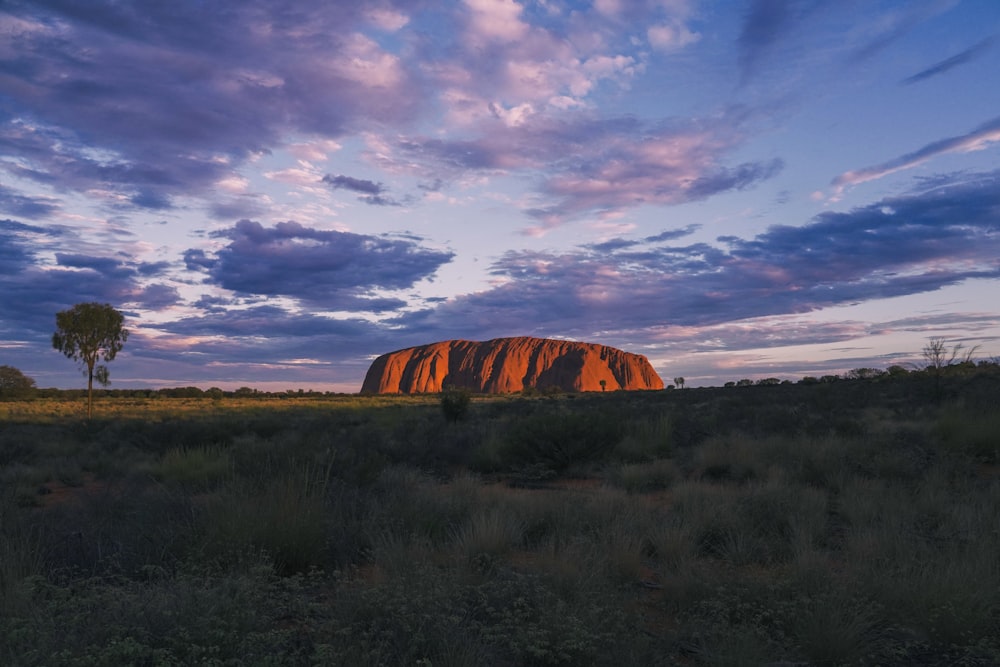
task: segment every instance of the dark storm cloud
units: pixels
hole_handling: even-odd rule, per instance
[[[752,239],[723,237],[718,245],[667,246],[606,243],[561,254],[525,251],[507,253],[491,267],[501,286],[451,300],[433,310],[402,316],[398,322],[425,330],[507,333],[511,327],[530,325],[539,334],[632,330],[668,325],[707,326],[748,318],[808,312],[829,306],[932,291],[973,278],[1000,278],[1000,172],[992,172],[903,197],[891,198],[843,213],[823,213],[802,226],[774,226]]]
[[[200,250],[189,250],[184,254],[188,268],[207,270],[210,281],[238,293],[246,294],[290,296],[327,309],[385,311],[405,305],[399,299],[374,297],[372,291],[378,289],[402,289],[412,287],[417,281],[431,277],[438,268],[452,259],[453,253],[428,249],[411,240],[312,229],[293,222],[278,223],[274,228],[266,228],[254,221],[242,220],[232,228],[216,234],[231,241],[212,258]]]
[[[993,44],[996,38],[990,37],[963,51],[939,62],[901,81],[902,85],[911,85],[944,73],[959,66],[972,61],[984,54]]]
[[[383,66],[367,42],[349,36],[363,18],[364,6],[354,3],[330,3],[318,0],[282,4],[255,0],[225,0],[209,3],[188,0],[166,3],[126,3],[96,0],[82,4],[57,0],[11,1],[2,6],[5,12],[21,20],[8,23],[11,50],[2,63],[6,89],[17,93],[0,100],[0,116],[12,119],[0,133],[0,148],[5,155],[20,157],[17,175],[79,191],[98,187],[122,194],[132,206],[154,209],[170,208],[174,196],[202,192],[248,157],[268,151],[288,130],[335,136],[359,122],[411,119],[418,99],[402,62],[393,63],[392,76],[366,80],[371,61]]]

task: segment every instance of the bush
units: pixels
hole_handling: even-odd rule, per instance
[[[35,380],[26,376],[17,368],[6,365],[0,366],[0,400],[27,398],[35,393]]]
[[[534,465],[540,465],[555,471],[564,471],[572,465],[602,460],[612,451],[622,437],[622,427],[616,416],[592,411],[576,414],[559,408],[551,411],[533,414],[518,420],[511,425],[498,454],[507,469],[514,470]]]
[[[470,391],[459,388],[452,388],[446,390],[441,393],[440,400],[441,408],[446,420],[450,422],[456,422],[464,419],[467,415],[471,399]]]
[[[203,490],[215,487],[233,471],[227,450],[217,447],[199,447],[195,448],[177,448],[168,450],[153,473],[164,482],[173,483],[190,488]]]

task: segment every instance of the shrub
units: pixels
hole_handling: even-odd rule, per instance
[[[456,532],[454,540],[457,548],[470,562],[482,557],[495,557],[506,553],[521,543],[524,533],[524,525],[517,517],[501,508],[477,510]]]
[[[273,562],[278,573],[289,574],[307,571],[311,568],[324,566],[327,555],[327,536],[323,488],[315,484],[308,474],[284,475],[265,482],[263,488],[257,488],[244,482],[233,482],[207,500],[200,520],[204,536],[200,552],[211,561],[223,563],[254,553],[264,555]]]
[[[233,472],[228,451],[219,447],[194,447],[192,448],[175,448],[168,451],[154,469],[154,475],[162,481],[196,489],[206,489],[215,487]]]
[[[621,424],[615,416],[593,411],[574,413],[558,408],[551,411],[533,414],[516,421],[509,428],[499,455],[506,468],[513,469],[539,463],[555,471],[562,471],[572,465],[601,460],[611,452],[621,438]]]
[[[440,405],[446,420],[450,422],[456,422],[464,419],[467,415],[471,399],[470,391],[460,388],[451,388],[441,392],[440,398]]]

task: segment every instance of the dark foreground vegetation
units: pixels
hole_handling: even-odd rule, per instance
[[[484,397],[379,397],[303,396],[298,398],[99,396],[93,421],[82,420],[78,406],[52,397],[0,403],[0,665],[771,665],[1000,665],[1000,375],[989,365],[962,373],[914,373],[825,382],[634,393]]]

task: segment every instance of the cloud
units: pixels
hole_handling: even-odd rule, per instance
[[[123,205],[156,210],[170,207],[177,196],[204,193],[247,160],[281,144],[288,132],[332,138],[359,125],[411,120],[425,96],[418,95],[408,65],[359,32],[373,21],[385,28],[404,25],[403,11],[367,12],[361,5],[307,0],[290,5],[252,0],[152,5],[95,0],[83,10],[72,3],[9,2],[3,8],[12,17],[6,38],[17,48],[5,66],[9,90],[19,91],[4,107],[10,119],[0,132],[3,153],[13,159],[2,166],[20,177],[79,191],[103,190],[118,196]]]
[[[296,387],[311,382],[326,384],[345,381],[356,388],[373,355],[380,354],[389,349],[426,342],[367,319],[323,316],[269,304],[235,308],[227,302],[211,306],[210,299],[197,304],[206,310],[203,316],[191,316],[166,322],[145,324],[146,328],[160,332],[157,336],[144,339],[134,337],[129,341],[134,360],[143,360],[155,369],[158,362],[166,362],[176,369],[175,376],[216,383],[229,382],[258,386],[267,381],[284,381],[294,372]],[[266,345],[266,353],[262,353],[262,345]],[[312,360],[304,365],[300,360]]]
[[[382,206],[401,206],[401,203],[390,197],[386,196],[386,189],[383,184],[369,180],[355,178],[343,175],[333,175],[327,174],[322,178],[322,182],[328,184],[334,190],[343,189],[363,194],[357,199],[371,205]]]
[[[732,110],[717,117],[684,121],[673,119],[647,122],[633,117],[595,118],[579,114],[556,118],[534,118],[516,127],[495,127],[493,132],[478,139],[452,141],[435,138],[407,138],[396,143],[407,164],[423,164],[424,176],[442,178],[468,170],[503,173],[514,170],[546,172],[537,183],[537,190],[550,203],[523,211],[544,227],[556,226],[580,214],[595,212],[607,214],[642,205],[674,205],[704,199],[722,192],[749,188],[776,175],[784,166],[780,158],[727,166],[724,160],[744,142],[741,126],[749,121],[743,110]]]
[[[48,217],[60,210],[60,204],[53,198],[38,196],[28,196],[0,184],[0,211],[12,215],[27,219],[36,220]]]
[[[323,177],[322,182],[329,184],[334,189],[347,189],[356,192],[372,195],[378,195],[384,193],[384,185],[369,180],[359,179],[342,175],[333,176],[329,174]]]
[[[399,316],[399,325],[429,331],[449,331],[461,335],[507,335],[519,332],[552,335],[590,336],[597,332],[635,331],[667,325],[712,326],[743,319],[808,312],[831,306],[932,291],[971,279],[1000,277],[1000,222],[995,213],[1000,204],[1000,172],[992,172],[902,197],[890,198],[843,213],[825,212],[802,226],[775,225],[754,238],[723,237],[717,245],[699,243],[683,246],[655,244],[607,243],[565,252],[510,251],[491,266],[497,287],[451,299],[434,309]]]
[[[806,21],[819,11],[842,4],[833,0],[751,0],[742,22],[740,34],[737,41],[740,73],[744,83],[755,75],[767,57],[788,41],[809,36],[805,27]]]
[[[667,230],[659,234],[651,236],[645,238],[644,241],[648,243],[654,243],[677,239],[691,234],[701,228],[701,224],[692,224],[679,229]]]
[[[288,296],[328,310],[385,312],[406,305],[400,299],[375,296],[377,290],[396,290],[412,287],[417,281],[430,278],[438,268],[453,259],[453,253],[428,249],[411,240],[312,229],[295,222],[279,223],[267,229],[257,222],[242,219],[235,226],[214,234],[231,242],[211,256],[199,249],[188,250],[184,255],[189,269],[207,271],[209,282],[241,294]]]
[[[883,14],[880,20],[872,21],[868,27],[876,35],[860,48],[856,49],[851,58],[854,63],[870,59],[883,51],[894,43],[903,38],[921,23],[948,11],[957,4],[958,0],[933,0],[923,3],[909,3],[890,9]]]
[[[901,81],[902,85],[911,85],[939,75],[972,61],[984,54],[992,45],[995,39],[991,37],[983,40],[963,51],[937,63]]]
[[[79,245],[79,240],[72,233],[60,228],[44,228],[3,219],[0,223],[0,291],[4,296],[4,307],[0,311],[0,338],[8,340],[46,340],[53,330],[55,313],[80,302],[92,301],[107,302],[123,307],[160,310],[179,302],[179,295],[174,287],[160,283],[146,282],[167,272],[168,264],[139,263],[123,252],[111,257],[85,254],[80,252],[64,252],[58,249]],[[55,248],[55,265],[44,256],[50,248]]]
[[[662,52],[671,52],[679,50],[698,41],[701,36],[683,25],[672,23],[651,26],[647,31],[647,39],[652,47]]]
[[[876,166],[846,172],[836,177],[832,182],[836,193],[843,191],[846,187],[882,178],[893,173],[920,165],[940,155],[950,153],[965,153],[985,149],[991,144],[1000,141],[1000,116],[983,124],[966,134],[933,142],[917,150]]]
[[[624,87],[644,69],[648,54],[636,52],[633,40],[636,25],[656,25],[664,28],[651,34],[661,47],[669,48],[668,41],[690,43],[694,36],[684,23],[690,13],[685,2],[621,2],[613,9],[603,6],[572,6],[562,3],[519,3],[512,0],[466,0],[441,17],[449,21],[456,40],[442,44],[440,39],[422,41],[420,52],[424,57],[423,71],[435,82],[449,127],[479,129],[479,123],[499,118],[510,124],[518,124],[531,115],[587,106],[587,99],[603,85]],[[667,36],[666,29],[674,29],[675,35]]]

